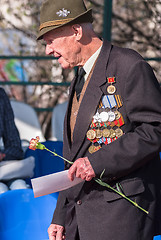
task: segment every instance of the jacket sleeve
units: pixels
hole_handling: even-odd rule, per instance
[[[124,106],[126,110],[126,115],[130,122],[133,127],[132,130],[128,131],[121,137],[115,141],[108,145],[104,145],[100,150],[92,154],[86,153],[92,165],[97,176],[100,176],[101,172],[105,169],[104,177],[108,180],[113,180],[126,175],[134,171],[144,165],[149,161],[161,151],[161,94],[159,85],[150,66],[143,60],[139,60],[131,67],[126,75],[127,77],[125,82],[124,93]]]
[[[66,202],[65,191],[61,191],[63,192],[60,192],[58,198],[57,203],[53,216],[52,220],[52,224],[57,224],[63,226],[65,226],[66,209]]]

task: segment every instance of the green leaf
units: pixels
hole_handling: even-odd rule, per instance
[[[101,174],[100,177],[100,179],[102,179],[104,172],[105,174],[105,169],[104,169]]]

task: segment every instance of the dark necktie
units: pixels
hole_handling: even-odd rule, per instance
[[[85,80],[84,77],[85,73],[85,69],[84,71],[83,67],[79,69],[77,73],[77,78],[75,88],[77,99],[78,101],[80,96]]]

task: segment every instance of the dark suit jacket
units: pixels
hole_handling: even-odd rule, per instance
[[[82,183],[60,193],[56,208],[52,222],[65,226],[67,230],[67,240],[72,240],[74,231],[73,225],[77,223],[81,240],[105,239],[118,240],[151,240],[153,235],[161,233],[159,224],[160,202],[160,187],[161,179],[159,152],[161,149],[161,94],[159,85],[150,66],[146,63],[140,55],[133,50],[120,48],[112,45],[104,40],[103,46],[84,96],[80,106],[73,135],[73,143],[70,142],[70,117],[72,100],[74,92],[75,78],[71,84],[69,102],[65,119],[64,132],[64,157],[72,161],[84,156],[88,157],[95,172],[98,178],[103,170],[105,169],[103,180],[115,187],[116,182],[120,182],[126,195],[144,208],[149,211],[149,215],[144,213],[122,198],[118,195],[99,185],[93,181]],[[122,128],[125,134],[115,141],[108,145],[104,145],[101,149],[91,155],[88,150],[91,143],[87,139],[86,134],[102,96],[107,94],[107,77],[116,77],[116,83],[117,93],[121,96],[123,101],[123,105],[119,110],[123,116],[125,124]],[[66,168],[71,167],[66,163]]]

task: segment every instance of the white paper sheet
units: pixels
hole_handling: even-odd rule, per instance
[[[75,177],[73,181],[70,181],[69,177],[68,179],[68,170],[64,170],[66,171],[63,171],[48,175],[36,178],[31,179],[31,181],[34,193],[34,197],[38,197],[56,192],[58,192],[69,188],[83,181],[81,178],[77,178]]]

